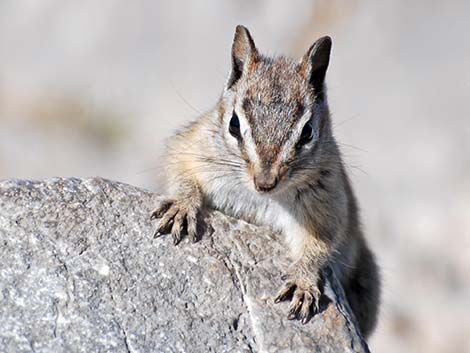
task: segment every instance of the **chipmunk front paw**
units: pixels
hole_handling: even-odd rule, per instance
[[[319,279],[318,275],[313,275],[309,277],[304,274],[300,274],[293,271],[290,274],[283,276],[284,283],[277,295],[274,301],[278,303],[292,297],[287,318],[290,320],[299,319],[304,325],[308,322],[310,317],[319,312],[319,302],[322,292],[321,294]]]
[[[151,214],[151,219],[161,218],[160,219],[159,223],[154,233],[154,238],[157,238],[163,235],[171,226],[171,232],[175,246],[180,242],[182,229],[186,224],[187,233],[192,242],[197,242],[197,218],[199,213],[200,205],[190,197],[186,199],[164,199],[157,208],[154,209]]]

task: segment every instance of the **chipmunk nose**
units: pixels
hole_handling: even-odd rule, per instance
[[[254,176],[254,183],[255,187],[258,192],[268,192],[275,188],[278,182],[278,177],[270,172],[264,172]]]

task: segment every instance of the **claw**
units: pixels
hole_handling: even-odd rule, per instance
[[[290,311],[287,317],[288,320],[294,320],[296,317],[295,313],[294,313]]]
[[[295,319],[298,315],[300,309],[301,309],[303,301],[304,291],[299,289],[298,288],[295,292],[290,305],[288,317],[289,320]]]
[[[185,216],[186,215],[182,212],[178,212],[174,218],[173,220],[174,220],[173,226],[171,232],[173,239],[174,245],[176,245],[180,242],[181,238],[181,230]]]
[[[283,285],[274,300],[276,304],[292,295],[291,302],[289,306],[287,318],[289,320],[299,319],[302,324],[306,324],[312,316],[319,312],[319,300],[321,295],[321,291],[316,284],[318,282],[311,279],[304,279],[291,274],[288,274],[281,277],[284,279],[288,279]]]
[[[153,235],[154,238],[157,238],[168,232],[172,234],[174,244],[176,245],[181,241],[182,237],[181,233],[183,228],[187,225],[188,236],[193,242],[197,242],[197,217],[200,205],[195,205],[191,203],[186,203],[184,200],[176,201],[172,199],[167,199],[160,202],[160,204],[151,214],[149,219],[153,220],[160,217],[159,223]]]
[[[164,222],[160,221],[160,223],[157,229],[158,234],[159,233],[163,233],[172,225],[174,221],[171,219]]]
[[[310,314],[310,310],[313,300],[314,302],[314,296],[313,298],[312,294],[307,291],[304,294],[302,306],[300,310],[299,317],[301,320],[302,324],[306,324],[308,322]]]
[[[295,283],[291,282],[286,282],[276,296],[274,302],[277,303],[278,303],[284,300],[294,291],[296,287]]]
[[[173,235],[173,243],[174,245],[178,245],[178,244],[180,241],[181,240],[180,237],[176,236],[178,235],[173,234],[172,237]]]
[[[162,233],[172,225],[174,221],[174,217],[177,213],[179,211],[178,207],[174,206],[172,206],[163,216],[160,221],[159,225],[157,229],[157,232]]]
[[[165,200],[164,202],[163,200],[159,207],[155,208],[152,212],[150,218],[150,220],[161,218],[169,209],[173,204],[173,201],[171,200]]]
[[[197,242],[197,216],[195,212],[188,212],[187,219],[187,229],[188,235],[191,240],[193,243]]]
[[[320,299],[320,295],[317,295],[314,297],[313,308],[315,314],[320,312],[320,305],[319,303]]]

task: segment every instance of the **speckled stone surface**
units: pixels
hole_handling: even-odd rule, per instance
[[[175,248],[169,235],[153,240],[154,225],[148,218],[159,196],[132,186],[102,179],[55,178],[41,181],[7,180],[0,183],[0,352],[368,352],[344,301],[344,296],[333,275],[329,275],[326,292],[331,301],[323,310],[305,325],[286,319],[288,302],[274,305],[273,298],[281,282],[281,275],[289,262],[286,248],[269,229],[256,227],[214,212],[206,219],[213,229],[212,235],[206,233],[196,245],[185,239]]]

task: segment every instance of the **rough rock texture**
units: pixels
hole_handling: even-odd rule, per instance
[[[152,235],[154,225],[149,220],[150,212],[159,197],[132,186],[100,179],[57,179],[42,181],[0,181],[0,352],[368,352],[367,347],[356,327],[342,291],[332,273],[327,274],[326,292],[330,300],[325,300],[324,310],[305,325],[286,319],[288,302],[273,305],[273,297],[281,283],[282,271],[288,262],[285,248],[268,229],[256,227],[214,212],[207,219],[214,231],[212,235],[205,234],[200,242],[192,244],[186,239],[176,248],[169,237],[153,240]]]

